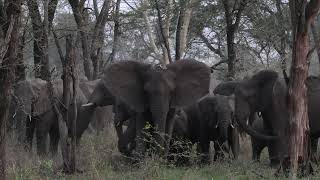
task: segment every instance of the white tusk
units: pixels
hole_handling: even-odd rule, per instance
[[[83,104],[82,107],[86,107],[93,106],[95,104],[91,102],[92,103]]]
[[[15,118],[16,114],[16,112],[15,112],[12,117],[13,118]]]
[[[230,124],[232,128],[234,128],[233,124]]]

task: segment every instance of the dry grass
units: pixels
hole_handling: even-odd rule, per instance
[[[118,153],[117,148],[117,138],[114,128],[108,128],[98,135],[92,134],[85,134],[78,149],[77,158],[77,165],[84,173],[70,176],[63,174],[56,169],[61,163],[61,157],[47,158],[38,158],[35,152],[31,153],[25,152],[22,146],[17,145],[13,137],[8,136],[7,156],[8,160],[7,169],[9,179],[25,180],[26,179],[34,180],[53,179],[73,179],[77,180],[88,179],[98,180],[106,179],[110,180],[151,179],[180,179],[184,180],[205,179],[274,179],[273,173],[276,171],[268,167],[268,162],[265,150],[263,154],[261,163],[254,163],[250,160],[251,156],[251,148],[249,138],[241,139],[241,154],[239,160],[235,161],[228,159],[221,162],[214,162],[210,165],[201,167],[192,162],[192,166],[184,167],[175,167],[166,163],[157,157],[153,156],[148,157],[139,167],[134,166]],[[315,175],[309,179],[318,179]]]

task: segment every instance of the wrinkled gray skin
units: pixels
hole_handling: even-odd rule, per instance
[[[145,145],[142,136],[142,130],[147,120],[145,113],[150,115],[155,128],[160,133],[156,133],[155,138],[158,143],[163,147],[165,147],[165,153],[168,149],[168,139],[170,139],[173,126],[172,118],[174,114],[174,109],[192,104],[199,98],[208,93],[210,76],[210,68],[203,63],[192,60],[180,60],[166,66],[166,68],[162,68],[158,66],[154,67],[148,64],[145,64],[133,61],[123,61],[109,66],[105,71],[105,75],[103,81],[105,86],[112,95],[120,100],[136,113],[136,148],[140,155],[145,153]],[[164,135],[168,133],[168,137]]]
[[[288,126],[288,114],[286,101],[287,93],[287,86],[283,79],[279,78],[277,73],[273,71],[264,70],[245,80],[222,83],[215,88],[214,92],[215,94],[230,95],[234,93],[235,95],[235,113],[236,119],[241,128],[247,132],[250,135],[256,138],[264,140],[269,140],[271,146],[275,153],[273,157],[268,157],[274,162],[281,162],[282,159],[288,155],[288,141],[285,135],[286,129]],[[320,82],[318,78],[314,77],[308,77],[307,81],[308,93],[308,101],[310,132],[311,138],[318,138],[320,134],[320,123],[317,123],[317,110],[320,105]],[[266,130],[270,131],[270,135],[258,132],[247,125],[246,121],[252,113],[258,113],[260,111],[263,119],[263,125]]]
[[[173,134],[174,137],[183,138],[189,140],[192,144],[199,143],[197,148],[198,152],[203,155],[202,160],[204,163],[209,161],[208,155],[209,156],[210,141],[213,141],[215,150],[214,161],[223,156],[222,149],[223,143],[227,142],[231,148],[234,158],[237,159],[239,152],[239,136],[237,130],[233,125],[233,111],[230,104],[230,98],[223,96],[209,96],[204,98],[197,103],[184,109],[185,110],[180,110],[176,113]],[[183,149],[173,149],[174,153],[179,153],[179,151],[183,152]],[[184,162],[187,160],[180,160]]]

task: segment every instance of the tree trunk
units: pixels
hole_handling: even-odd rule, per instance
[[[43,18],[48,20],[47,25],[44,24],[41,19],[41,15],[39,11],[39,6],[37,1],[35,0],[28,0],[27,3],[32,23],[33,35],[34,38],[33,43],[34,64],[35,68],[35,77],[47,80],[50,78],[49,68],[48,45],[48,33],[44,32],[44,30],[45,26],[47,26],[49,30],[51,28],[54,16],[58,1],[59,0],[51,0],[46,4],[47,8],[43,11],[45,11],[44,14],[47,14],[47,18]]]
[[[5,46],[6,51],[1,51],[0,57],[1,57],[0,62],[0,82],[1,86],[0,87],[0,179],[5,179],[6,177],[5,171],[6,167],[5,149],[6,147],[6,124],[9,104],[11,99],[10,96],[13,83],[15,79],[15,71],[17,60],[18,39],[19,27],[21,11],[22,0],[8,0],[7,3],[6,9],[1,9],[0,11],[6,11],[6,17],[8,17],[4,20],[4,24],[0,24],[2,26],[2,30],[3,34],[5,34],[3,42],[8,44],[0,44],[1,48]]]
[[[283,12],[282,14],[283,8],[281,8],[281,0],[277,0],[276,3],[277,13],[276,13],[278,21],[278,26],[280,27],[279,31],[280,43],[280,48],[278,49],[276,49],[280,56],[281,62],[281,69],[284,71],[282,72],[286,72],[287,68],[286,55],[286,35],[285,28],[283,26],[285,20],[284,19]]]
[[[193,0],[188,0],[190,1],[182,2],[180,6],[180,11],[179,15],[177,28],[176,33],[176,51],[175,60],[179,60],[183,57],[184,53],[186,47],[188,30],[190,22],[192,11],[192,9],[195,4]]]
[[[121,0],[117,0],[116,3],[115,15],[114,24],[114,29],[113,44],[112,51],[108,59],[108,62],[112,62],[114,60],[117,50],[119,42],[120,30],[120,6]]]
[[[288,101],[289,123],[288,135],[289,141],[289,155],[292,174],[292,178],[296,178],[298,167],[298,163],[308,163],[309,155],[309,146],[305,146],[309,143],[309,123],[308,119],[307,96],[307,89],[305,83],[308,73],[308,68],[307,58],[309,51],[309,39],[308,30],[310,25],[317,13],[320,7],[320,0],[311,0],[308,4],[307,0],[290,0],[289,3],[291,14],[293,33],[293,41],[292,62],[290,74],[290,79],[288,87]]]
[[[235,70],[236,52],[234,40],[235,38],[235,33],[237,32],[239,25],[241,17],[241,15],[247,3],[247,0],[241,0],[233,3],[236,3],[234,4],[229,0],[223,0],[224,10],[225,10],[226,28],[227,39],[228,59],[228,79],[233,80],[235,75]],[[234,22],[233,18],[234,19],[236,20]]]
[[[167,6],[165,6],[165,14],[166,16],[165,21],[164,23],[161,15],[161,11],[158,0],[155,0],[155,4],[157,12],[157,18],[159,30],[159,37],[163,54],[163,59],[162,57],[161,63],[164,65],[168,64],[172,62],[171,55],[169,39],[170,33],[170,24],[171,16],[172,4],[173,6],[172,0],[168,0],[167,2]]]

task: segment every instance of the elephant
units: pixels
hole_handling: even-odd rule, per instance
[[[267,140],[264,140],[256,138],[252,136],[251,137],[252,156],[252,160],[255,161],[260,161],[260,156],[262,151],[265,147],[269,147],[268,148],[269,157],[274,157],[275,155],[275,153],[271,143]],[[255,112],[255,114],[256,116],[252,123],[252,126],[255,131],[265,134],[270,134],[271,132],[267,129],[264,128],[263,124],[263,120],[260,116],[259,118]],[[270,159],[270,163],[271,167],[277,166],[277,161],[274,161],[274,159]]]
[[[202,154],[202,162],[209,162],[208,154],[209,156],[210,141],[213,141],[215,150],[214,161],[224,156],[222,152],[224,145],[222,144],[226,142],[231,148],[234,159],[237,159],[239,154],[239,135],[233,121],[233,111],[232,107],[233,99],[225,96],[214,96],[210,95],[201,99],[196,103],[177,112],[175,118],[175,122],[173,132],[173,137],[183,138],[189,140],[193,144],[197,143],[198,145],[197,151]],[[174,149],[175,153],[183,151],[183,149]],[[182,160],[180,161],[184,162],[187,160]]]
[[[268,158],[273,162],[278,164],[288,156],[288,142],[286,134],[285,134],[289,124],[289,115],[287,105],[287,99],[288,91],[286,83],[284,79],[280,78],[277,72],[270,70],[262,70],[254,75],[250,78],[245,80],[226,82],[220,84],[214,89],[214,94],[228,95],[235,94],[235,116],[238,123],[241,128],[250,135],[255,138],[269,141],[270,145],[274,151],[273,156]],[[308,77],[306,83],[308,89],[307,93],[308,99],[308,110],[310,129],[310,135],[311,139],[318,138],[320,134],[320,123],[317,123],[317,113],[316,109],[320,106],[320,80],[316,77]],[[260,113],[262,114],[264,129],[270,133],[266,134],[262,132],[258,132],[251,127],[247,125],[246,121],[252,113]]]
[[[208,93],[209,89],[210,73],[210,68],[203,63],[193,60],[180,60],[165,66],[161,65],[155,66],[134,61],[120,61],[109,66],[104,72],[104,76],[102,80],[105,90],[102,95],[111,94],[111,99],[116,97],[120,102],[127,105],[135,113],[136,125],[136,148],[140,155],[145,153],[145,145],[142,136],[142,131],[147,120],[151,119],[155,130],[160,133],[155,133],[155,138],[160,146],[159,149],[163,146],[166,153],[168,149],[168,144],[173,127],[172,117],[176,108],[187,106],[193,103],[198,99]],[[95,104],[90,101],[88,104]]]
[[[24,126],[27,120],[27,119],[31,119],[32,115],[31,109],[32,102],[35,97],[35,93],[32,84],[34,82],[39,79],[37,79],[33,81],[26,80],[18,82],[14,84],[13,91],[11,96],[12,98],[9,108],[8,120],[7,125],[7,130],[11,131],[12,129],[16,132],[18,139],[19,142],[22,143],[24,142],[25,132],[26,131],[25,126]]]
[[[91,127],[97,131],[97,133],[98,133],[103,130],[104,126],[105,127],[110,125],[108,123],[112,122],[112,121],[113,115],[112,106],[99,106],[95,108],[95,109],[93,117],[89,118]],[[89,99],[95,88],[100,82],[102,80],[98,79],[93,81],[88,81],[86,80],[80,81],[79,86],[86,98]]]
[[[52,154],[56,154],[59,140],[59,130],[58,121],[51,105],[46,81],[42,81],[36,86],[38,89],[37,101],[32,104],[33,113],[32,120],[27,122],[27,129],[26,136],[27,142],[31,148],[34,131],[36,131],[37,146],[37,150],[39,155],[46,155],[46,150],[45,146],[48,133],[50,137],[50,150]],[[99,80],[92,82],[81,82],[77,88],[77,95],[76,99],[77,103],[77,113],[76,136],[76,140],[77,144],[78,144],[83,133],[88,127],[91,121],[97,121],[97,117],[104,122],[106,118],[111,118],[112,114],[112,107],[100,107],[104,111],[97,112],[97,108],[87,107],[81,105],[88,101],[87,96],[93,91],[92,84],[98,84]],[[54,96],[61,100],[63,92],[63,83],[61,79],[53,81],[54,92]],[[73,115],[72,108],[73,104],[70,104],[68,115],[68,119],[73,119]],[[72,129],[70,127],[72,127],[72,124],[68,122],[67,124],[69,131],[69,137],[72,133]],[[57,106],[61,108],[62,104]]]

